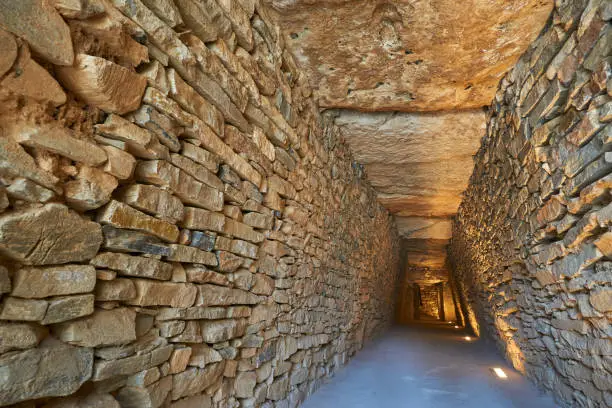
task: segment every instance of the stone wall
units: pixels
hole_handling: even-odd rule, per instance
[[[279,29],[271,23],[259,0],[25,0],[0,2],[0,76],[0,406],[18,403],[20,407],[294,407],[393,319],[396,281],[400,270],[399,242],[392,218],[376,202],[375,194],[330,119],[320,116],[307,82],[284,47]]]
[[[569,407],[612,407],[612,240],[612,197],[611,193],[612,147],[612,58],[611,2],[603,0],[559,0],[548,25],[537,40],[503,80],[488,113],[487,133],[475,160],[475,170],[454,225],[450,256],[466,304],[464,312],[475,330],[492,336],[517,369],[524,372],[540,386],[553,392],[561,405]]]

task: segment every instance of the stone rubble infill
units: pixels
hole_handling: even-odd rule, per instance
[[[89,0],[9,3],[0,0],[0,179],[0,407],[20,403],[44,407],[155,408],[289,407],[300,403],[393,319],[396,280],[400,270],[399,243],[392,217],[376,203],[373,190],[353,166],[351,155],[331,117],[321,116],[305,78],[285,48],[281,34],[260,0]],[[606,308],[606,293],[597,293],[592,300],[598,313]]]
[[[472,324],[477,320],[482,331],[490,333],[516,368],[530,377],[542,388],[552,391],[561,406],[612,407],[612,367],[590,362],[608,359],[612,348],[612,244],[610,232],[610,175],[612,159],[609,152],[610,123],[609,108],[612,95],[612,66],[610,62],[612,9],[608,0],[556,2],[553,22],[501,82],[487,116],[487,133],[475,160],[475,169],[454,224],[449,257],[457,275],[457,281],[469,305],[464,314]]]

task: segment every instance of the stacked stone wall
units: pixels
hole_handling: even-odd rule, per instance
[[[524,372],[543,388],[552,391],[561,405],[569,407],[610,407],[612,403],[612,177],[612,102],[612,2],[604,0],[557,1],[548,25],[517,64],[503,79],[488,113],[487,133],[475,158],[475,170],[455,221],[450,251],[450,259],[464,300],[465,316],[475,330],[493,337],[517,369]]]
[[[400,267],[399,240],[391,217],[376,201],[376,195],[330,119],[320,115],[305,78],[283,45],[283,36],[259,0],[0,0],[0,271],[0,406],[39,407],[273,407],[296,407],[370,339],[391,322]]]

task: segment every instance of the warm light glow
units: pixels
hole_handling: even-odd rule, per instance
[[[454,326],[455,329],[459,329],[461,327],[457,325]]]
[[[469,336],[465,336],[464,338],[466,341],[470,341],[473,339]]]
[[[498,378],[504,379],[508,378],[507,375],[502,368],[496,367],[494,368],[492,368],[492,369]]]

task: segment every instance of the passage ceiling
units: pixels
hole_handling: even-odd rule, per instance
[[[475,153],[485,130],[484,106],[490,105],[499,81],[541,31],[552,10],[554,0],[265,0],[272,6],[274,17],[283,29],[286,41],[301,68],[306,72],[322,108],[338,110],[337,122],[358,160],[365,165],[369,179],[379,193],[379,201],[396,215],[400,231],[408,240],[416,240],[409,246],[417,252],[408,260],[427,259],[423,266],[443,265],[443,245],[450,236],[450,218],[455,214],[473,167],[471,156]]]

